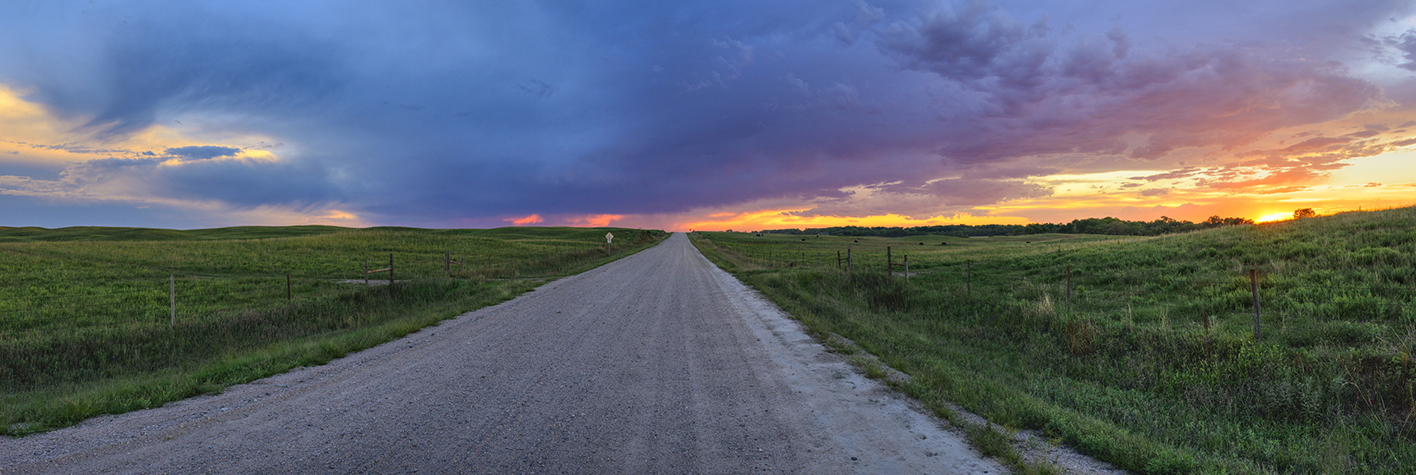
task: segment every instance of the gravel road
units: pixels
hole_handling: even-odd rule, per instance
[[[503,304],[474,311],[400,339],[320,366],[302,369],[155,409],[94,419],[75,427],[22,438],[0,438],[0,473],[738,473],[766,471],[796,473],[1007,473],[996,461],[982,458],[956,433],[826,351],[772,305],[708,262],[680,233],[660,245],[586,273],[555,281]]]

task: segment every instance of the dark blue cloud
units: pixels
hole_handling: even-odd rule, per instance
[[[34,226],[52,228],[75,226],[140,226],[186,229],[202,227],[217,227],[230,224],[216,221],[205,220],[198,216],[193,216],[184,210],[167,206],[151,206],[135,207],[129,203],[115,202],[79,202],[0,194],[0,208],[5,210],[4,221],[0,226]]]
[[[85,172],[135,173],[174,198],[220,200],[240,206],[344,201],[382,223],[432,223],[526,214],[670,213],[770,198],[843,199],[838,187],[900,182],[889,189],[975,204],[972,196],[999,200],[1048,192],[1012,179],[1060,168],[1017,162],[1036,155],[1077,154],[1149,161],[1186,147],[1240,147],[1276,129],[1337,119],[1383,99],[1382,90],[1333,61],[1360,45],[1369,25],[1410,10],[1404,2],[1366,2],[1356,5],[1278,2],[1261,8],[1219,2],[1011,3],[911,1],[821,3],[748,1],[584,3],[546,2],[436,2],[413,5],[379,2],[104,3],[81,8],[41,4],[1,7],[0,81],[17,84],[58,114],[82,118],[99,137],[121,136],[179,119],[200,122],[199,127],[262,134],[293,145],[278,164],[246,161],[191,162],[168,171],[104,162]],[[166,153],[192,158],[230,155],[214,146],[170,149]],[[927,180],[972,175],[971,180]]]
[[[63,170],[62,166],[42,164],[28,161],[16,163],[0,158],[0,175],[18,176],[35,179],[44,180],[56,180]],[[11,155],[18,155],[17,152]]]
[[[1386,38],[1386,43],[1399,51],[1401,58],[1397,64],[1400,68],[1416,71],[1416,30],[1408,31],[1398,36],[1393,36]]]
[[[207,159],[228,156],[233,156],[241,152],[240,148],[217,146],[185,146],[165,149],[164,153],[190,159]]]
[[[326,171],[306,164],[269,162],[226,161],[190,161],[176,165],[164,165],[164,160],[159,158],[132,159],[110,158],[93,160],[65,169],[61,174],[61,181],[78,187],[99,186],[124,186],[132,192],[153,193],[158,196],[188,200],[214,200],[245,208],[254,208],[262,205],[277,204],[296,207],[345,199],[340,190],[329,185],[327,179],[313,179]]]

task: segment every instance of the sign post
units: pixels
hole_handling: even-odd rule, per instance
[[[612,233],[608,233],[605,235],[607,242],[606,249],[607,253],[607,257],[610,253],[610,247],[612,240],[614,236]]]

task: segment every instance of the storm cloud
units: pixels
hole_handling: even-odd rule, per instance
[[[1350,71],[1348,50],[1371,51],[1371,25],[1410,11],[1404,2],[1372,2],[1347,8],[1339,23],[1323,8],[1269,15],[1214,3],[1187,20],[1216,22],[1198,30],[1129,1],[1097,6],[1105,15],[1061,4],[1051,11],[1026,2],[944,1],[821,2],[798,1],[566,3],[562,2],[299,2],[121,2],[86,5],[25,4],[0,7],[0,79],[101,143],[162,127],[198,131],[209,145],[166,148],[162,153],[187,160],[180,166],[162,166],[157,158],[108,158],[74,166],[48,187],[135,190],[173,200],[214,200],[240,207],[342,202],[377,223],[426,225],[491,224],[525,216],[667,214],[789,197],[818,207],[810,214],[891,212],[930,217],[1054,192],[1026,179],[1066,171],[1072,164],[1044,158],[1066,155],[1116,163],[1158,161],[1188,148],[1241,153],[1280,129],[1332,121],[1375,106],[1393,107],[1381,86]],[[1306,153],[1348,154],[1365,140],[1387,144],[1373,134],[1315,138],[1249,157],[1253,160]],[[218,139],[241,133],[290,145],[272,151],[274,161],[210,159],[237,156],[255,144]],[[1377,43],[1409,70],[1416,48],[1408,32]],[[1310,29],[1333,36],[1319,45],[1303,38]],[[1178,171],[1145,177],[1148,181],[1192,175]],[[1315,158],[1303,163],[1320,167],[1333,161]],[[1226,22],[1246,25],[1216,34]]]

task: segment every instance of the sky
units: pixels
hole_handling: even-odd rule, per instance
[[[1054,222],[1093,217],[1200,220],[1216,215],[1268,220],[1308,207],[1320,213],[1416,205],[1416,2],[1270,0],[1044,1],[556,1],[92,1],[9,1],[0,3],[0,226],[135,226],[185,229],[245,225],[409,226],[439,228],[573,225],[699,230]]]

